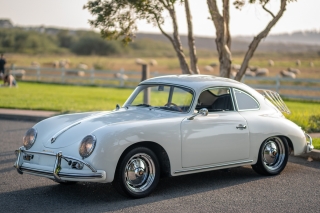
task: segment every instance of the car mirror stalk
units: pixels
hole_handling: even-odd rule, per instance
[[[201,109],[200,109],[198,113],[195,114],[188,118],[188,120],[194,120],[195,117],[199,115],[206,116],[208,115],[208,109],[204,108],[203,108]]]

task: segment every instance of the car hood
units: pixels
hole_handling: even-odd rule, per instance
[[[123,109],[118,111],[113,111],[90,113],[82,113],[58,116],[48,119],[42,122],[35,126],[38,132],[38,138],[41,138],[43,145],[47,148],[56,149],[65,147],[71,145],[75,143],[79,143],[86,135],[90,134],[95,130],[104,126],[118,124],[127,122],[131,122],[156,119],[169,117],[163,113],[158,112],[154,110],[143,109],[123,110]]]

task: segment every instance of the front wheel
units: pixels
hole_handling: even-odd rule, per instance
[[[283,169],[284,169],[286,165],[288,160],[289,150],[287,140],[283,137],[271,137],[264,141],[261,146],[259,152],[258,160],[256,164],[251,166],[257,173],[270,176],[272,175],[276,175],[280,174]]]
[[[119,193],[133,198],[142,198],[148,196],[154,189],[157,185],[159,181],[160,175],[160,168],[158,160],[156,156],[150,149],[143,147],[137,147],[128,152],[120,161],[117,168],[113,184]]]

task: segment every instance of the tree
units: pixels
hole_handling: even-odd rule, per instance
[[[272,29],[282,16],[286,9],[287,2],[291,2],[296,0],[281,0],[280,6],[279,10],[275,16],[271,11],[266,8],[266,6],[269,2],[269,0],[259,0],[259,2],[264,10],[272,16],[271,20],[267,25],[264,30],[261,31],[257,36],[253,38],[252,42],[251,42],[243,60],[241,67],[235,78],[235,80],[236,80],[240,81],[245,73],[248,66],[249,62],[253,55],[261,40],[267,36],[271,29]],[[255,1],[257,0],[251,0],[248,2],[253,3],[257,2]]]
[[[229,28],[229,0],[222,0],[223,2],[223,14],[221,15],[218,8],[216,0],[207,0],[207,2],[210,14],[216,29],[216,45],[219,57],[220,67],[220,76],[230,78],[231,62],[232,58],[231,57],[231,50],[230,52],[231,44],[231,38]]]
[[[100,30],[102,37],[110,39],[119,39],[126,43],[131,42],[138,28],[136,24],[137,20],[145,20],[149,23],[153,24],[158,27],[161,32],[171,43],[177,55],[183,75],[184,74],[200,73],[197,67],[197,60],[192,29],[191,13],[190,13],[188,1],[178,0],[91,0],[83,7],[86,9],[96,18],[89,21],[90,25]],[[177,19],[176,15],[175,6],[177,2],[185,3],[186,12],[187,16],[189,33],[188,32],[191,65],[191,70],[188,64],[183,50],[178,29]],[[173,34],[169,35],[163,28],[164,20],[163,14],[165,11],[169,13],[173,26]]]
[[[232,60],[230,48],[231,48],[231,39],[229,25],[230,16],[229,13],[229,0],[222,0],[223,6],[222,10],[222,14],[220,14],[217,4],[217,0],[207,0],[207,4],[209,9],[210,14],[216,29],[216,42],[217,50],[219,55],[220,69],[220,76],[225,77],[230,77],[231,65],[231,60]],[[281,0],[280,7],[278,13],[275,15],[269,10],[265,7],[271,0],[248,0],[248,2],[252,4],[257,2],[261,5],[262,9],[269,13],[272,17],[271,21],[267,25],[251,42],[243,60],[241,67],[235,78],[236,80],[240,81],[245,73],[248,66],[250,60],[253,56],[255,51],[259,44],[261,40],[267,36],[270,31],[280,19],[286,9],[287,2],[291,2],[296,0]],[[235,0],[233,4],[234,4],[237,9],[241,9],[246,2],[246,0]]]

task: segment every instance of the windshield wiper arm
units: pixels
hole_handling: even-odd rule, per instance
[[[140,106],[147,107],[151,107],[151,105],[147,104],[140,104],[136,105],[131,105],[134,106]]]

